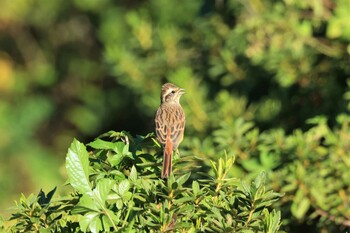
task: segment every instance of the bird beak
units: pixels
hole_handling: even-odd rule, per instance
[[[185,94],[185,90],[181,88],[179,90],[179,94],[181,95]]]

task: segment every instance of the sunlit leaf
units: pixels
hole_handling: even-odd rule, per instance
[[[130,187],[130,181],[128,180],[123,180],[118,186],[118,190],[119,194],[123,196],[129,189]]]
[[[112,150],[116,147],[116,143],[108,141],[105,141],[101,139],[98,138],[92,142],[88,143],[87,145],[95,149],[97,149]]]
[[[91,187],[89,181],[89,156],[85,146],[81,143],[75,139],[68,150],[66,161],[66,167],[70,183],[74,188],[83,194],[91,193]]]

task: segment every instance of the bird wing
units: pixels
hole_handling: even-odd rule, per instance
[[[183,110],[181,107],[175,109],[174,114],[177,120],[173,122],[172,126],[171,124],[170,136],[171,140],[173,143],[173,149],[175,150],[181,142],[183,139],[185,124],[185,115]]]
[[[155,128],[157,139],[163,146],[165,145],[167,136],[167,129],[166,118],[166,114],[163,108],[161,107],[159,107],[156,113],[155,120]]]
[[[184,131],[185,125],[185,115],[183,109],[179,105],[175,106],[160,106],[156,112],[155,121],[155,128],[158,141],[165,146],[167,137],[169,136],[171,141],[173,144],[173,149],[175,150],[183,138]]]

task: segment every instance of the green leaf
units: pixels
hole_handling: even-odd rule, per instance
[[[120,181],[125,179],[125,175],[121,172],[117,170],[114,170],[112,171],[108,174],[113,175],[113,179],[117,181]]]
[[[142,202],[146,202],[147,200],[142,196],[136,193],[136,194],[133,195],[133,198],[136,199],[140,200]]]
[[[188,173],[187,173],[183,175],[177,179],[177,183],[180,185],[183,185],[189,178],[191,174],[190,172]]]
[[[247,182],[243,181],[241,183],[243,190],[243,192],[247,194],[251,192],[250,189],[250,187],[245,183]]]
[[[104,202],[106,201],[107,197],[110,192],[112,188],[112,187],[115,183],[113,180],[109,179],[103,179],[99,180],[96,187],[93,191],[95,199],[96,199],[101,206],[102,207],[104,207]]]
[[[149,192],[152,188],[152,184],[149,180],[143,179],[141,179],[141,184],[143,188],[144,188],[146,192]]]
[[[129,191],[127,191],[123,196],[123,200],[124,202],[130,200],[132,197],[132,193]]]
[[[95,149],[108,150],[114,150],[116,147],[116,143],[102,140],[102,139],[97,138],[96,140],[87,144],[89,146]]]
[[[80,217],[79,219],[79,223],[80,227],[83,232],[87,232],[88,229],[90,225],[94,220],[95,219],[99,217],[99,214],[96,212],[92,212],[94,213],[88,213],[85,215]]]
[[[111,210],[107,209],[106,212],[106,216],[107,214],[108,218],[112,220],[114,224],[118,224],[120,222],[120,218]]]
[[[196,196],[197,196],[200,190],[199,183],[197,181],[193,181],[192,185],[192,189],[195,197]]]
[[[128,146],[123,142],[116,142],[115,145],[114,149],[113,149],[117,154],[121,155],[125,154],[123,153],[125,146]]]
[[[177,199],[173,201],[175,204],[181,204],[189,202],[194,201],[194,198],[190,196],[188,197],[184,197]]]
[[[108,157],[108,160],[112,166],[116,166],[119,165],[124,158],[124,157],[128,156],[131,157],[131,152],[129,152],[129,145],[122,142],[121,142],[114,143],[115,147],[113,149],[114,153],[115,152],[117,153],[113,155]]]
[[[113,225],[111,224],[113,224],[109,218],[107,211],[109,209],[106,209],[104,213],[105,214],[100,217],[101,219],[102,227],[103,225],[104,232],[106,232],[106,229],[110,229]]]
[[[51,230],[49,229],[41,229],[40,228],[39,233],[51,233]]]
[[[132,182],[136,182],[137,178],[137,171],[135,167],[136,166],[132,166],[130,173],[129,178]]]
[[[192,204],[188,204],[184,205],[180,205],[182,206],[179,208],[178,213],[183,213],[181,214],[188,212],[190,212],[192,214],[198,214],[198,212],[194,212],[195,210],[195,206]]]
[[[87,195],[84,194],[80,199],[76,207],[76,212],[80,212],[95,211],[99,211],[99,209],[97,205],[98,204],[91,196]]]
[[[326,124],[328,119],[327,118],[327,117],[323,115],[320,115],[316,116],[307,120],[306,122],[309,124],[315,125],[322,124]]]
[[[124,156],[121,154],[115,154],[113,155],[108,157],[108,159],[107,159],[109,163],[113,166],[116,166],[120,164],[123,159]]]
[[[261,187],[261,186],[265,184],[266,178],[266,172],[262,172],[256,177],[255,182],[255,186],[257,189]]]
[[[299,189],[295,195],[291,209],[292,214],[298,219],[301,219],[305,217],[305,215],[309,209],[310,207],[310,201],[305,195],[302,189]]]
[[[50,203],[51,199],[54,194],[56,190],[56,187],[48,193],[46,197],[45,194],[41,189],[38,195],[38,199],[37,202],[41,205],[46,205]]]
[[[216,164],[216,162],[211,160],[210,159],[211,168],[214,170],[215,176],[218,176],[218,170]]]
[[[130,155],[131,153],[129,151],[129,144],[125,144],[123,148],[122,153],[124,155]]]
[[[103,229],[101,220],[100,216],[94,216],[96,217],[92,218],[89,224],[89,230],[93,233],[97,233],[102,232]]]
[[[86,194],[91,193],[91,187],[89,181],[89,156],[85,146],[81,143],[78,140],[74,139],[68,151],[66,159],[66,168],[70,183],[72,187],[81,193]]]
[[[128,180],[124,180],[121,182],[120,183],[118,187],[118,193],[123,196],[129,189],[130,187],[130,181]]]
[[[265,209],[264,208],[263,213],[265,217],[264,222],[264,232],[271,233],[277,233],[281,225],[281,213],[280,211],[276,212],[276,210],[273,210],[270,214],[268,210],[269,209]]]
[[[123,200],[120,199],[116,201],[116,206],[118,209],[122,209],[123,207]]]

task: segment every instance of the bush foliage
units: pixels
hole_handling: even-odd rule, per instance
[[[155,145],[148,136],[134,138],[124,132],[110,132],[104,136],[110,136],[112,141],[97,139],[87,145],[95,150],[88,153],[84,144],[74,140],[68,151],[66,159],[66,167],[69,179],[69,184],[74,190],[69,196],[53,199],[56,188],[47,194],[41,191],[37,196],[22,197],[17,205],[18,211],[10,218],[17,221],[9,230],[16,232],[166,232],[174,231],[181,232],[277,232],[280,226],[281,213],[275,210],[269,211],[268,207],[282,196],[271,190],[267,190],[265,184],[265,173],[261,173],[249,186],[245,182],[240,183],[234,178],[229,178],[228,174],[234,164],[234,157],[220,159],[216,162],[211,161],[211,170],[215,175],[201,174],[202,178],[197,180],[191,180],[191,173],[183,172],[177,166],[177,173],[166,180],[160,179],[160,158],[146,152],[154,151]]]
[[[66,175],[59,166],[64,163],[64,153],[74,136],[86,142],[111,129],[144,135],[153,130],[153,115],[159,103],[160,86],[168,80],[187,90],[182,100],[187,119],[185,138],[180,147],[181,157],[177,164],[178,170],[172,182],[191,171],[188,181],[177,187],[185,190],[181,195],[193,194],[193,182],[197,182],[200,190],[207,190],[208,197],[217,177],[210,161],[224,161],[224,151],[237,159],[227,175],[251,183],[263,171],[266,177],[265,189],[286,194],[271,205],[268,213],[259,211],[255,224],[245,226],[262,229],[269,215],[275,224],[280,212],[282,221],[281,229],[290,232],[350,232],[350,193],[350,144],[349,114],[350,106],[350,36],[349,17],[350,5],[348,0],[326,0],[314,1],[292,0],[200,1],[182,0],[174,2],[159,0],[130,1],[92,0],[67,1],[53,0],[44,2],[13,0],[3,2],[0,9],[0,184],[0,206],[5,206],[21,192],[28,193],[41,189],[50,190],[54,184],[61,184]],[[22,214],[32,208],[44,212],[57,208],[55,214],[44,221],[47,226],[66,227],[54,219],[62,213],[61,220],[78,214],[75,208],[84,192],[78,189],[71,197],[63,193],[59,195],[68,199],[50,199],[53,193],[23,196],[18,204],[23,209],[17,213]],[[133,150],[129,142],[131,156],[124,157],[128,170],[119,170],[130,184],[129,192],[136,186],[126,173],[134,164],[138,178],[150,175],[139,162],[131,160],[139,148]],[[99,164],[96,151],[91,154],[97,160],[89,161],[90,187],[94,191],[100,178],[91,174],[99,165],[102,170],[111,163],[119,163],[118,159]],[[167,195],[168,184],[153,177],[158,194]],[[240,200],[241,196],[237,190],[248,193],[239,183],[234,182],[232,196]],[[40,223],[41,217],[28,220],[17,218],[18,223]],[[204,173],[213,179],[208,187],[201,182]],[[155,155],[152,144],[143,147],[145,154]],[[245,216],[232,217],[232,224],[239,230],[243,222],[233,222]],[[82,229],[75,218],[69,220],[76,229]],[[115,176],[112,190],[116,189],[121,181]],[[157,155],[144,161],[159,163]],[[107,202],[103,208],[110,210],[115,203]],[[185,227],[198,224],[187,218]],[[169,211],[161,223],[170,223]],[[224,207],[216,217],[224,216]],[[0,225],[8,226],[8,221],[0,221]],[[176,214],[178,218],[186,218],[185,214]],[[111,151],[107,148],[94,148],[103,151]],[[151,171],[157,174],[158,165]],[[235,202],[241,208],[245,203]],[[228,199],[220,203],[226,206]]]

